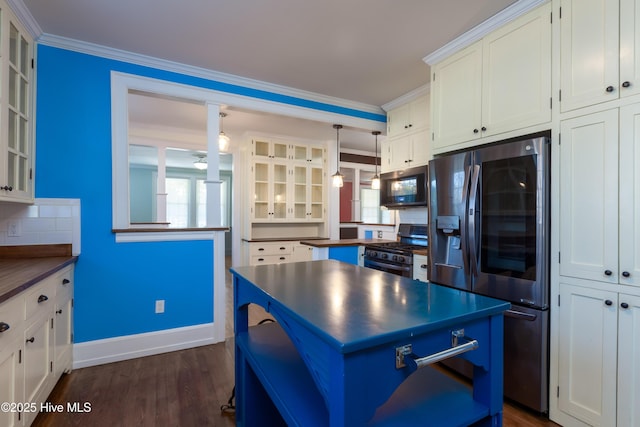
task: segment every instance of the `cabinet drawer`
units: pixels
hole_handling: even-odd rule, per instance
[[[47,313],[53,310],[56,290],[56,284],[55,275],[44,280],[38,285],[28,292],[25,298],[25,320],[32,320],[41,314]]]
[[[6,345],[16,337],[22,335],[23,325],[24,296],[17,296],[0,305],[0,330],[5,330],[0,333],[0,347]]]
[[[273,264],[286,263],[291,261],[290,255],[286,254],[280,255],[269,255],[259,256],[261,255],[251,257],[251,265],[269,264]]]
[[[292,254],[292,243],[288,242],[284,242],[280,243],[276,242],[277,243],[254,243],[250,245],[250,254],[253,258],[253,256],[279,255],[280,254]]]

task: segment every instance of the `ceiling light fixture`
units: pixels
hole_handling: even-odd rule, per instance
[[[219,151],[222,152],[227,152],[230,141],[230,138],[224,133],[223,128],[223,119],[228,115],[225,113],[220,111],[219,115],[221,119],[220,120],[220,131],[218,140],[219,146]]]
[[[194,156],[198,158],[198,160],[194,161],[194,167],[199,170],[206,170],[208,166],[206,158],[206,154],[195,154]]]
[[[343,187],[344,183],[343,176],[340,172],[340,150],[339,135],[339,131],[343,126],[339,124],[334,124],[333,127],[336,131],[336,139],[337,149],[336,153],[337,161],[337,166],[336,164],[337,169],[336,173],[332,177],[332,182],[334,187]]]
[[[371,182],[371,188],[375,190],[379,190],[380,188],[380,179],[378,175],[378,136],[382,132],[378,131],[372,131],[372,134],[375,135],[375,174]]]

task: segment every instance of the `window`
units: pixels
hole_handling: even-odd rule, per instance
[[[363,223],[384,224],[392,223],[390,211],[383,209],[380,205],[380,194],[379,190],[375,190],[368,188],[361,188],[360,198],[361,200],[361,219]]]
[[[190,192],[190,179],[186,178],[166,178],[167,204],[167,220],[169,223],[169,227],[176,228],[186,228],[190,226]]]

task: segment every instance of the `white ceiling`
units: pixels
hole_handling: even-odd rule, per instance
[[[22,0],[44,34],[58,36],[297,89],[380,107],[429,82],[429,68],[421,59],[518,0],[327,0],[317,1],[285,0],[108,0]],[[290,129],[292,133],[304,131],[314,138],[320,132],[326,137],[335,133],[329,124],[314,124],[228,110],[229,116],[224,123],[225,132],[231,134],[247,130],[264,131]],[[361,131],[351,139],[346,129],[342,146],[361,150],[371,145],[372,135]],[[184,127],[192,119],[185,113],[183,123],[177,123],[176,111],[172,110],[166,118]],[[156,119],[166,113],[158,111]]]

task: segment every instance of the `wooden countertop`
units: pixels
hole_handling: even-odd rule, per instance
[[[321,240],[301,240],[300,243],[306,245],[316,247],[330,247],[353,246],[357,246],[378,243],[384,243],[395,242],[395,240],[375,239],[345,239],[335,240],[323,239]]]
[[[72,256],[70,244],[68,250],[57,250],[62,245],[35,245],[27,246],[1,247],[0,252],[0,303],[9,299],[77,260],[77,256]],[[57,246],[52,251],[52,246]]]

